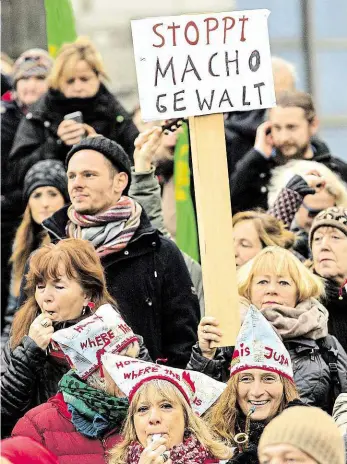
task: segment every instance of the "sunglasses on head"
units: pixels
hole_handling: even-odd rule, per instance
[[[311,208],[308,206],[303,202],[302,205],[307,211],[308,213],[308,217],[313,218],[317,216],[323,209],[319,209]]]

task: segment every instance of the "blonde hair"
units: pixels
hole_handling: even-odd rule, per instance
[[[242,221],[251,220],[254,224],[263,247],[276,245],[285,248],[291,248],[295,241],[295,234],[292,232],[287,230],[282,222],[271,215],[259,210],[248,211],[237,213],[233,218],[233,226]]]
[[[106,79],[108,79],[102,58],[100,54],[90,40],[86,37],[79,37],[75,42],[63,44],[56,58],[51,72],[48,79],[49,86],[53,89],[59,90],[62,77],[66,74],[67,70],[73,71],[78,61],[85,61],[96,74]]]
[[[313,170],[318,172],[324,179],[326,183],[324,189],[329,194],[335,199],[335,206],[342,206],[347,207],[347,186],[337,174],[323,164],[315,161],[301,160],[292,160],[284,166],[279,167],[274,170],[269,188],[268,199],[269,207],[272,207],[276,200],[282,188],[284,188],[294,175],[302,175]]]
[[[253,278],[256,274],[267,275],[267,274],[279,276],[289,275],[293,280],[297,288],[298,294],[298,303],[310,298],[321,298],[324,294],[324,284],[320,277],[316,276],[289,251],[279,247],[267,247],[260,252],[252,259],[241,267],[238,271],[237,275],[238,279],[238,287],[239,295],[250,300],[250,289]]]
[[[228,382],[226,388],[219,399],[212,408],[210,408],[204,418],[210,427],[212,433],[218,436],[230,446],[236,446],[233,441],[236,431],[236,423],[238,411],[237,398],[237,393],[239,381],[239,373],[231,377]],[[278,410],[273,412],[273,416],[268,418],[269,420],[283,411],[289,402],[299,398],[299,395],[297,390],[295,384],[288,379],[279,375],[280,379],[283,385],[283,395]]]
[[[64,265],[64,270],[68,278],[77,281],[95,305],[96,309],[103,304],[109,303],[116,307],[116,303],[107,290],[104,272],[100,259],[91,243],[85,240],[77,239],[64,239],[55,244],[51,243],[40,248],[34,252],[30,259],[29,271],[26,276],[27,282],[25,289],[27,299],[16,314],[13,323],[11,333],[11,348],[13,349],[19,345],[24,335],[28,333],[31,324],[41,311],[39,306],[36,301],[35,294],[37,284],[51,280],[57,280],[60,276],[61,265]]]
[[[212,457],[219,459],[228,459],[232,457],[232,450],[213,436],[204,420],[195,415],[193,411],[179,390],[168,381],[156,379],[145,383],[136,393],[129,407],[128,415],[122,430],[123,441],[116,445],[110,452],[109,464],[126,464],[127,460],[128,447],[133,442],[138,440],[134,423],[134,416],[141,398],[149,398],[149,390],[152,385],[161,397],[168,401],[178,403],[182,408],[185,421],[185,428],[196,437],[200,444],[204,446]]]
[[[35,223],[32,218],[30,206],[27,204],[22,221],[17,230],[14,241],[13,248],[13,252],[9,261],[12,265],[12,274],[11,291],[14,296],[18,298],[20,291],[20,286],[26,263],[30,255],[35,248],[35,233],[34,231]],[[38,247],[49,243],[50,239],[48,233],[44,230],[39,233]]]

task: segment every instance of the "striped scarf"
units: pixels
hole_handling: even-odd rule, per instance
[[[72,204],[68,210],[68,214],[69,220],[66,227],[66,233],[67,237],[84,239],[92,242],[99,256],[102,257],[112,253],[118,252],[126,247],[136,231],[140,224],[140,219],[142,208],[139,204],[131,198],[126,196],[122,196],[115,206],[105,212],[94,215],[85,215],[77,213]]]

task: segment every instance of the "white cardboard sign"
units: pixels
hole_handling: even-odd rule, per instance
[[[142,118],[146,120],[165,119],[190,116],[274,107],[276,103],[273,81],[267,21],[270,13],[268,9],[231,12],[149,18],[131,21],[134,50]]]

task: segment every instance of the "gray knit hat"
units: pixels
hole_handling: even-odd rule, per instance
[[[310,248],[312,248],[312,242],[314,233],[318,228],[323,227],[334,227],[340,230],[347,236],[347,208],[343,207],[330,207],[317,215],[312,224],[309,235],[309,240]]]
[[[337,426],[331,417],[325,412],[320,409],[315,407],[296,406],[287,409],[272,420],[265,428],[259,442],[258,451],[260,454],[265,447],[273,445],[288,444],[294,446],[311,457],[319,464],[345,464],[345,453],[343,439],[341,434]]]
[[[32,76],[42,76],[47,77],[51,70],[53,65],[53,60],[50,56],[47,51],[37,48],[33,48],[35,49],[30,49],[22,53],[16,61],[13,68],[13,76],[15,85],[19,80],[24,78],[28,78]]]
[[[25,202],[27,202],[31,194],[36,188],[46,186],[52,186],[57,188],[61,193],[63,195],[66,202],[70,202],[67,187],[67,178],[64,166],[61,161],[52,159],[40,161],[33,165],[28,171],[25,177],[23,195]]]
[[[119,172],[125,172],[128,176],[128,184],[123,193],[127,196],[131,181],[131,165],[129,157],[121,146],[114,141],[102,136],[98,136],[94,137],[88,137],[72,147],[66,156],[65,165],[67,169],[71,157],[77,152],[83,150],[94,150],[100,153],[106,157]]]

